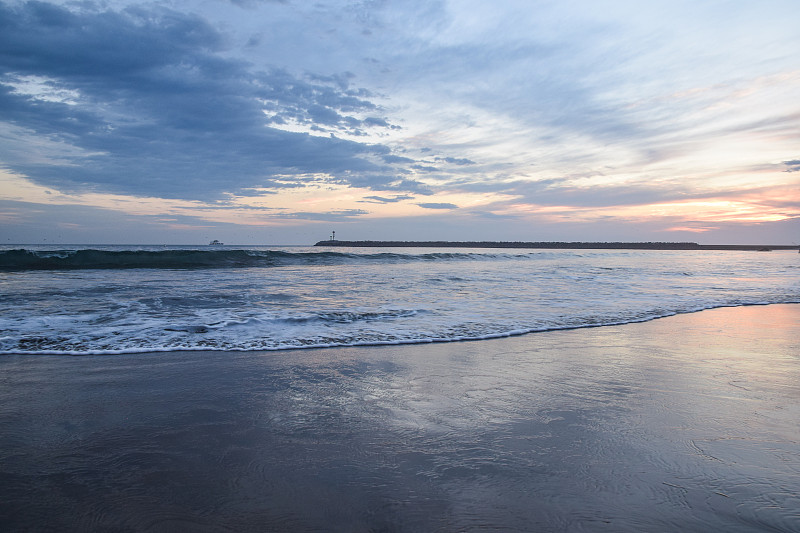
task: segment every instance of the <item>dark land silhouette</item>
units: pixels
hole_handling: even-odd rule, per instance
[[[703,245],[692,242],[555,242],[545,241],[533,242],[511,241],[379,241],[371,240],[353,241],[329,239],[317,242],[314,246],[353,247],[413,247],[452,248],[521,248],[544,249],[619,249],[642,250],[727,250],[750,251],[796,250],[800,247],[794,245]]]

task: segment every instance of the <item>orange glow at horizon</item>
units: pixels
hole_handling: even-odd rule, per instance
[[[663,231],[670,232],[682,232],[699,233],[703,233],[717,229],[717,227],[696,227],[680,226],[678,227],[673,227],[667,228]]]
[[[693,200],[686,200],[633,205],[589,207],[564,205],[547,206],[524,203],[513,203],[497,211],[501,213],[520,213],[535,217],[540,217],[553,222],[560,222],[570,220],[585,222],[611,218],[633,222],[662,219],[671,220],[673,225],[677,221],[693,221],[713,224],[726,222],[749,223],[776,222],[800,217],[800,192],[793,189],[779,188],[760,195],[745,194],[737,198],[728,198]],[[674,231],[685,231],[702,232],[717,228],[710,226],[706,229],[688,226],[679,223],[674,227]]]
[[[521,197],[503,193],[443,192],[428,196],[411,195],[399,200],[397,191],[377,191],[324,183],[322,176],[312,186],[256,196],[231,196],[224,204],[217,204],[193,200],[177,200],[152,197],[146,198],[104,193],[64,193],[35,184],[22,176],[0,172],[0,193],[8,200],[39,204],[44,208],[49,205],[77,205],[117,211],[128,215],[155,217],[152,223],[162,224],[166,228],[190,230],[205,226],[185,223],[168,217],[182,216],[212,224],[226,223],[250,226],[289,226],[301,223],[329,223],[319,215],[341,216],[345,220],[439,216],[448,211],[438,209],[427,209],[419,205],[425,203],[452,204],[459,207],[451,211],[468,217],[472,210],[502,215],[516,215],[527,219],[559,223],[611,221],[623,223],[665,221],[668,230],[701,233],[717,229],[720,223],[752,223],[775,222],[800,217],[800,190],[790,185],[781,184],[757,193],[746,191],[737,196],[733,192],[724,197],[684,200],[631,205],[584,206],[576,205],[539,205],[522,201]],[[12,209],[0,217],[6,220],[17,218]]]

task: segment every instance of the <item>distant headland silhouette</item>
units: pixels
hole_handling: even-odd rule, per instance
[[[366,240],[356,241],[338,240],[330,239],[317,242],[314,246],[353,247],[420,247],[443,248],[520,248],[543,249],[614,249],[637,250],[727,250],[750,251],[795,250],[800,248],[796,245],[703,245],[692,242],[566,242],[544,241],[533,242],[511,241],[386,241]]]

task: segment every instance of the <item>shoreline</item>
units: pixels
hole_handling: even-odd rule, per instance
[[[61,352],[44,350],[34,352],[16,351],[0,352],[0,356],[22,356],[85,357],[104,357],[167,354],[174,353],[229,353],[233,354],[299,352],[318,350],[333,350],[359,348],[417,346],[484,342],[558,332],[598,328],[615,327],[644,323],[721,309],[732,309],[750,307],[766,307],[776,305],[800,306],[800,302],[784,302],[782,303],[754,303],[734,305],[724,305],[688,311],[674,312],[667,314],[620,322],[599,323],[515,331],[487,335],[480,337],[448,338],[412,339],[393,341],[380,341],[350,344],[330,344],[324,345],[310,344],[306,346],[286,346],[270,348],[246,349],[216,349],[212,347],[203,347],[150,349],[115,351]]]
[[[398,530],[623,531],[661,530],[792,531],[800,526],[796,494],[800,493],[800,428],[800,304],[774,304],[761,306],[726,307],[624,325],[552,331],[483,341],[262,352],[158,352],[101,357],[7,355],[0,357],[4,385],[0,390],[0,530],[229,530],[246,531]]]

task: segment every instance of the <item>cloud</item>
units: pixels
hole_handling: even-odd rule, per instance
[[[470,211],[470,215],[477,219],[496,220],[504,220],[508,221],[513,220],[518,220],[522,217],[519,215],[511,213],[500,214],[489,211],[475,210]]]
[[[417,205],[426,209],[458,209],[457,205],[450,203],[418,203]]]
[[[795,172],[800,171],[800,160],[791,160],[789,161],[785,161],[783,162],[788,168],[784,171],[787,172]]]
[[[440,169],[436,167],[416,164],[418,165],[412,165],[412,169],[422,172],[438,172]]]
[[[444,161],[444,162],[456,165],[473,165],[477,163],[469,159],[465,158],[441,157],[437,157],[436,160],[439,161]]]
[[[290,0],[227,0],[233,4],[243,8],[252,8],[256,7],[259,3],[272,3],[287,4]]]
[[[293,212],[276,215],[277,218],[292,219],[298,219],[312,221],[323,221],[336,222],[354,218],[363,215],[369,214],[368,211],[357,209],[348,209],[346,210],[338,210],[320,213],[318,212]]]
[[[379,203],[384,204],[401,202],[399,201],[414,199],[414,196],[402,195],[396,195],[390,198],[378,196],[365,196],[361,203]]]
[[[19,130],[73,147],[73,154],[60,165],[48,160],[31,161],[20,158],[5,161],[10,169],[28,176],[34,182],[60,189],[93,189],[118,193],[192,199],[203,199],[246,188],[275,186],[272,176],[279,174],[326,174],[341,182],[357,181],[368,186],[390,180],[400,189],[405,182],[417,189],[415,181],[395,181],[393,164],[407,161],[393,158],[384,146],[279,129],[280,124],[312,125],[330,132],[359,133],[365,128],[390,128],[368,90],[351,87],[349,75],[299,77],[279,68],[261,70],[225,54],[225,37],[200,16],[153,7],[135,6],[118,11],[94,11],[85,7],[75,11],[43,2],[27,2],[15,7],[0,4],[0,115]],[[31,88],[31,79],[47,90]],[[69,101],[52,94],[70,95]],[[382,179],[362,178],[368,174]]]
[[[383,156],[382,157],[383,161],[390,163],[415,163],[415,160],[405,157],[388,154]]]
[[[434,193],[429,186],[417,180],[411,179],[385,174],[371,174],[366,172],[356,175],[349,175],[339,180],[338,184],[349,185],[373,190],[386,191],[393,191],[405,193],[411,193],[426,196],[433,195]]]

